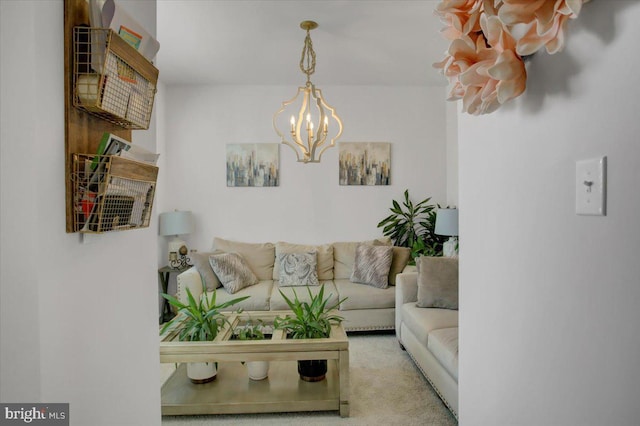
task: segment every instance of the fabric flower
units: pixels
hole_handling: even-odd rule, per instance
[[[443,36],[451,41],[459,38],[464,35],[468,35],[480,31],[480,25],[479,20],[484,0],[442,0],[436,7],[435,12],[446,26],[442,31]]]
[[[441,70],[449,78],[451,85],[448,100],[463,99],[463,111],[473,115],[487,114],[493,112],[505,102],[518,96],[526,89],[526,72],[523,61],[515,52],[516,42],[508,31],[502,24],[497,16],[491,16],[481,15],[481,32],[462,37],[452,42],[448,51],[448,56],[441,62],[433,65]]]
[[[544,46],[549,54],[554,54],[562,50],[564,46],[564,28],[567,20],[577,18],[581,10],[582,4],[589,0],[501,0],[502,3],[497,14],[505,25],[528,24],[528,30],[518,41],[516,52],[522,56],[533,54]]]
[[[434,11],[446,25],[442,32],[451,43],[444,59],[434,65],[448,78],[450,85],[448,100],[462,99],[464,112],[476,115],[489,113],[496,110],[499,106],[523,93],[526,87],[526,71],[522,57],[533,54],[544,46],[549,54],[558,53],[564,46],[564,28],[567,21],[578,16],[584,3],[590,0],[441,0]]]

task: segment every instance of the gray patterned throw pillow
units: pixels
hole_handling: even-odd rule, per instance
[[[319,285],[317,270],[317,253],[315,252],[297,253],[278,253],[279,271],[279,286],[315,286]]]
[[[248,266],[243,257],[237,253],[225,253],[210,256],[209,261],[213,270],[224,288],[228,293],[232,294],[244,288],[258,283],[258,279]]]
[[[366,284],[383,289],[388,288],[389,282],[388,277],[392,261],[393,253],[393,246],[376,246],[361,244],[356,247],[356,253],[353,271],[351,277],[351,282]]]

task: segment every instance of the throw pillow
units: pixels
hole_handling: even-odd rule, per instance
[[[279,254],[286,253],[317,252],[317,260],[318,280],[330,280],[334,279],[334,259],[333,246],[329,244],[321,245],[309,245],[295,244],[284,242],[277,242],[276,244],[275,251],[276,259]],[[273,273],[273,280],[279,280],[279,263],[275,262]]]
[[[216,237],[214,238],[213,247],[227,253],[238,253],[243,257],[253,273],[261,280],[272,280],[275,257],[275,246],[271,243],[247,243],[228,240]]]
[[[401,273],[409,262],[411,255],[411,249],[407,247],[403,247],[393,246],[393,254],[392,261],[389,274],[389,285],[396,285],[396,278],[397,274]]]
[[[279,286],[306,286],[308,285],[315,286],[319,285],[317,271],[317,252],[308,252],[306,253],[280,253],[278,256],[278,262],[280,266],[279,275]]]
[[[353,271],[356,249],[359,244],[378,245],[391,245],[389,238],[378,238],[380,239],[362,241],[348,242],[332,242],[334,258],[334,279],[345,279],[349,280]]]
[[[421,256],[416,261],[418,268],[418,284],[417,301],[416,305],[419,307],[430,307],[458,310],[458,258],[444,257],[431,257]]]
[[[209,261],[211,255],[223,253],[220,251],[215,251],[213,252],[200,252],[192,253],[190,256],[194,266],[202,278],[207,291],[212,291],[221,286],[221,284],[214,272]]]
[[[388,277],[391,265],[393,253],[393,246],[378,246],[363,244],[357,245],[353,272],[351,276],[351,282],[366,284],[383,289],[388,287]]]
[[[251,270],[242,256],[237,253],[224,253],[210,256],[209,261],[213,270],[217,276],[221,283],[228,293],[232,294],[246,287],[257,284],[259,280]]]

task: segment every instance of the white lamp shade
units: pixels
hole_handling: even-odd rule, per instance
[[[163,236],[170,235],[180,235],[189,234],[194,231],[194,223],[192,213],[189,211],[176,211],[172,212],[161,213],[159,217],[159,234]]]
[[[434,232],[439,235],[450,236],[458,236],[458,209],[438,209],[437,211],[435,228]]]

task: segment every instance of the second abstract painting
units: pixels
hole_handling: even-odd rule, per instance
[[[339,185],[390,185],[391,151],[391,143],[383,142],[343,142],[339,144]]]

